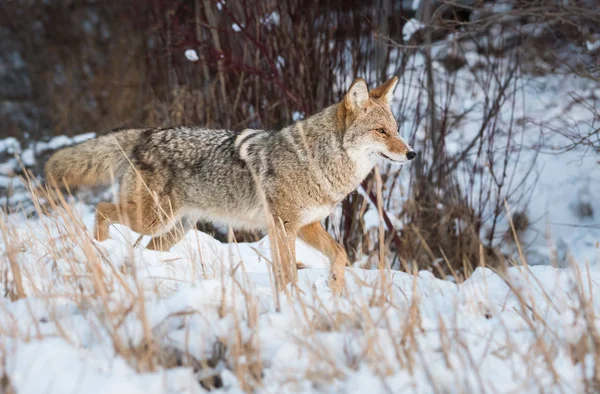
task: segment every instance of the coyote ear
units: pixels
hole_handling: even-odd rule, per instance
[[[363,78],[356,78],[350,87],[345,97],[345,102],[346,108],[352,111],[365,107],[369,98],[369,94],[367,84]]]
[[[386,102],[390,103],[393,97],[393,92],[398,81],[398,77],[394,76],[379,86],[373,89],[370,93],[371,97],[376,99],[385,98]]]

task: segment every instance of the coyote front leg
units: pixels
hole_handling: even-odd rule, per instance
[[[348,259],[345,251],[333,238],[325,229],[320,222],[315,222],[308,225],[301,227],[298,233],[299,237],[311,246],[320,251],[329,258],[331,265],[329,284],[333,293],[337,295],[341,294],[345,284],[345,268],[348,263]]]

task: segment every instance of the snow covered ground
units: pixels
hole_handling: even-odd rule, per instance
[[[168,253],[130,247],[138,237],[124,226],[113,226],[110,239],[100,244],[89,239],[93,221],[92,207],[79,204],[71,213],[62,213],[60,218],[24,219],[17,215],[3,218],[1,292],[15,294],[13,273],[8,264],[19,265],[23,289],[28,297],[13,302],[6,297],[0,299],[1,374],[4,391],[11,387],[18,393],[204,393],[207,379],[219,386],[216,392],[240,393],[251,389],[259,393],[316,392],[496,393],[583,392],[599,367],[594,338],[598,333],[600,310],[600,268],[512,267],[503,277],[481,267],[462,284],[439,280],[426,271],[415,274],[347,268],[347,292],[336,300],[326,284],[327,264],[323,256],[299,243],[299,259],[311,267],[300,271],[300,291],[290,298],[274,292],[268,261],[269,245],[266,239],[254,244],[222,244],[205,234],[193,231]]]

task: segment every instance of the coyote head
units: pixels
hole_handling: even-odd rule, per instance
[[[395,163],[404,163],[416,157],[416,153],[400,136],[398,132],[398,126],[390,107],[390,103],[398,78],[394,77],[369,92],[366,82],[360,77],[353,82],[343,100],[338,107],[338,122],[344,131],[343,144],[345,149],[359,155],[378,155]]]

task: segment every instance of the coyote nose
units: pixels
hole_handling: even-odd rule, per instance
[[[414,159],[417,155],[418,154],[414,151],[409,151],[406,155],[407,159],[410,160]]]

